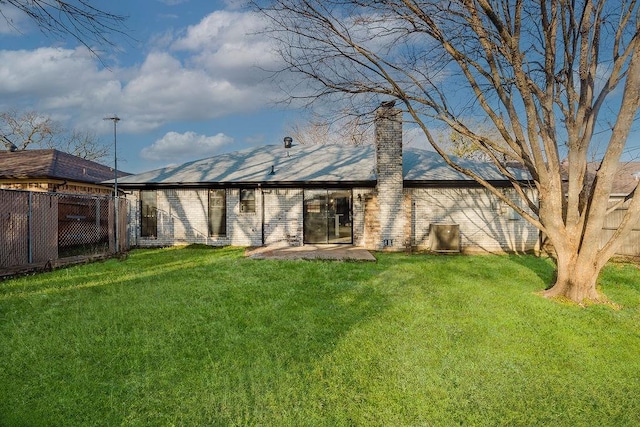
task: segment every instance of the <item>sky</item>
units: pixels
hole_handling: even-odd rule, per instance
[[[137,173],[263,144],[281,144],[292,128],[307,124],[309,111],[282,104],[284,92],[270,77],[281,65],[268,37],[260,33],[264,23],[260,17],[241,7],[243,0],[93,0],[97,7],[128,17],[124,29],[129,37],[113,36],[117,49],[98,49],[98,58],[73,39],[56,37],[42,32],[31,22],[3,5],[1,11],[13,24],[0,17],[0,110],[36,111],[60,122],[66,129],[91,130],[106,144],[113,144],[113,122],[104,119],[115,116],[121,119],[117,124],[117,148],[118,168],[126,172]],[[631,160],[640,160],[640,132],[636,128],[628,150]],[[420,147],[427,147],[423,136],[405,128],[405,139]],[[280,84],[295,86],[295,81],[280,80]],[[113,167],[113,156],[101,162]]]
[[[283,94],[269,77],[279,64],[267,37],[258,34],[263,24],[259,17],[238,6],[238,1],[180,0],[101,0],[93,3],[99,7],[128,17],[125,24],[129,37],[113,37],[118,49],[103,51],[97,58],[75,41],[45,34],[27,20],[3,7],[3,12],[14,22],[12,27],[0,18],[0,110],[29,110],[48,115],[70,129],[76,128],[94,131],[106,143],[113,143],[113,122],[103,119],[116,115],[121,119],[117,124],[117,153],[119,170],[135,173],[262,144],[280,144],[291,126],[304,120],[304,111],[284,106],[281,102]],[[102,162],[113,166],[113,158]]]

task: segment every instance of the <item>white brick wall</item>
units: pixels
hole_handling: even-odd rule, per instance
[[[537,248],[539,235],[538,230],[517,214],[485,189],[411,189],[412,201],[412,212],[411,216],[413,235],[413,245],[421,249],[429,249],[429,224],[434,223],[453,223],[459,225],[462,251],[513,252],[520,252],[533,250]],[[514,190],[505,190],[510,198],[518,200]]]
[[[214,245],[258,246],[262,244],[262,199],[264,195],[264,236],[266,245],[281,242],[293,245],[301,245],[303,240],[303,189],[280,189],[261,190],[256,188],[256,213],[239,213],[239,189],[227,189],[227,236],[208,236],[208,189],[166,189],[157,191],[158,211],[158,238],[140,238],[139,192],[135,191],[127,197],[132,200],[129,218],[132,225],[130,240],[133,246],[153,247],[195,243]],[[511,251],[519,252],[536,249],[538,242],[538,231],[523,219],[513,214],[513,210],[483,189],[425,189],[414,188],[403,190],[411,196],[410,217],[410,243],[419,249],[429,249],[429,224],[434,223],[454,223],[459,224],[463,250],[496,252]],[[365,200],[377,192],[372,188],[353,188],[353,241],[355,246],[365,246]],[[506,190],[513,199],[518,199],[513,190]],[[378,245],[370,249],[380,249]]]
[[[303,239],[303,193],[302,189],[267,189],[264,194],[265,200],[265,222],[264,229],[265,243],[270,244],[281,242],[286,242],[291,245],[297,246],[302,245]]]
[[[538,244],[538,231],[487,191],[479,188],[465,189],[412,188],[407,190],[411,196],[411,244],[419,249],[429,249],[429,225],[433,223],[454,223],[460,226],[462,249],[468,251],[504,252],[509,251],[521,252],[536,249]],[[135,246],[168,246],[195,243],[214,245],[258,246],[262,244],[262,192],[256,188],[256,213],[240,213],[239,189],[227,189],[227,236],[209,236],[207,219],[208,211],[208,189],[166,189],[157,191],[158,207],[158,238],[140,238],[139,192],[135,191],[127,197],[132,200],[129,218],[132,225],[131,243]],[[291,245],[301,245],[303,238],[303,189],[265,189],[264,198],[264,236],[266,245],[282,242]],[[376,192],[371,188],[353,188],[353,243],[357,246],[365,246],[365,200]],[[513,190],[507,190],[510,197],[518,199]]]
[[[240,190],[226,189],[227,236],[208,236],[208,189],[165,189],[157,190],[158,226],[158,235],[152,238],[140,237],[139,191],[135,191],[127,197],[132,200],[130,218],[132,234],[130,238],[133,245],[145,247],[167,246],[196,243],[212,245],[258,246],[262,245],[262,191],[256,187],[256,213],[240,213]],[[264,234],[266,244],[284,241],[294,245],[302,245],[302,213],[303,193],[301,189],[271,189],[264,192],[265,221]]]
[[[236,246],[261,246],[262,242],[261,217],[261,208],[262,200],[260,191],[257,187],[255,190],[255,206],[256,208],[254,213],[248,213],[240,212],[240,189],[227,189],[227,234],[230,244]]]

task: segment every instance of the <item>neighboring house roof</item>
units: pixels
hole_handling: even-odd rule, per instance
[[[611,195],[625,196],[635,189],[640,179],[640,162],[621,162],[617,171],[616,172],[612,186]],[[589,184],[593,183],[598,168],[600,164],[599,162],[592,162],[587,165],[587,181]],[[568,169],[568,165],[566,162],[562,164],[562,169],[565,191],[566,191]]]
[[[0,152],[0,179],[56,179],[95,184],[99,184],[114,177],[114,172],[113,168],[66,153],[53,149],[35,149],[37,150],[7,151]],[[119,171],[118,177],[130,174]]]
[[[628,194],[635,189],[640,179],[640,162],[627,162],[621,164],[616,174],[611,193],[617,195],[624,194],[624,195]]]
[[[119,185],[135,187],[145,185],[157,186],[176,185],[222,184],[235,185],[260,183],[266,185],[291,184],[326,184],[324,183],[374,185],[376,181],[375,147],[371,145],[356,146],[348,145],[300,145],[287,148],[281,145],[267,145],[234,152],[129,176],[119,180]],[[448,181],[472,181],[470,178],[450,168],[437,153],[413,148],[405,148],[403,158],[404,180],[441,182]],[[470,161],[461,161],[464,165],[476,171],[487,180],[505,180],[492,165]],[[519,178],[526,179],[521,172]]]

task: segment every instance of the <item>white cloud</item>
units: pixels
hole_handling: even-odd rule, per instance
[[[169,132],[160,139],[154,142],[151,146],[141,149],[141,157],[148,160],[155,161],[162,161],[181,162],[209,157],[217,153],[219,149],[225,145],[233,143],[233,138],[221,133],[213,136],[200,135],[193,132],[186,132],[181,134],[176,132]]]
[[[184,67],[177,59],[166,53],[151,53],[136,75],[125,87],[122,94],[124,107],[128,114],[138,117],[146,117],[159,122],[185,119],[200,120],[222,116],[232,113],[249,110],[255,107],[256,101],[261,104],[265,101],[249,90],[239,88],[229,81],[214,79],[201,69]]]
[[[235,42],[242,42],[247,35],[247,32],[263,27],[263,26],[254,14],[250,13],[223,11],[216,11],[204,17],[198,24],[187,27],[185,36],[175,41],[174,48],[178,50],[189,50],[198,52],[205,50],[217,50],[226,43]]]
[[[57,117],[67,117],[74,122],[70,126],[95,127],[104,116],[116,113],[124,119],[118,127],[124,132],[139,133],[150,131],[168,123],[185,119],[197,121],[214,119],[234,114],[256,111],[270,104],[278,96],[261,67],[273,61],[266,38],[253,35],[262,25],[255,15],[248,13],[217,11],[208,15],[197,24],[186,29],[179,38],[170,32],[164,34],[162,40],[140,63],[125,67],[104,69],[96,58],[84,49],[42,48],[32,50],[0,51],[0,109],[17,108],[33,109]]]
[[[171,47],[176,52],[191,52],[190,62],[195,66],[203,69],[213,76],[232,80],[236,83],[246,85],[255,84],[264,80],[268,73],[263,70],[276,68],[275,64],[279,61],[274,52],[272,43],[268,37],[261,33],[265,28],[264,20],[254,13],[222,11],[216,11],[203,18],[198,24],[188,27],[184,36],[176,40]]]
[[[6,97],[26,97],[35,95],[40,98],[54,99],[58,97],[69,97],[82,91],[89,92],[93,90],[93,86],[102,83],[107,79],[104,71],[98,71],[95,59],[84,49],[39,48],[35,50],[0,51],[0,94],[6,101]]]

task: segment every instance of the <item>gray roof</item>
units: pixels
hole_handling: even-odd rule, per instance
[[[437,152],[410,148],[403,151],[403,170],[404,180],[409,181],[441,182],[452,181],[473,181],[470,177],[451,168],[442,158]],[[482,162],[452,156],[452,160],[458,165],[475,173],[487,181],[507,181],[504,175],[499,172],[495,165],[489,162]],[[529,176],[527,172],[521,168],[510,167],[509,169],[518,180],[527,180]]]
[[[375,164],[375,148],[371,145],[358,146],[346,145],[298,145],[288,149],[281,145],[267,145],[234,152],[129,176],[119,179],[119,184],[125,186],[158,185],[239,184],[259,183],[264,184],[277,184],[281,183],[296,184],[307,183],[311,184],[334,183],[376,183]],[[471,181],[471,179],[447,166],[440,156],[434,152],[412,148],[404,149],[403,160],[404,180],[419,181]],[[491,165],[472,162],[463,162],[467,166],[477,171],[487,180],[501,180],[505,179]]]

